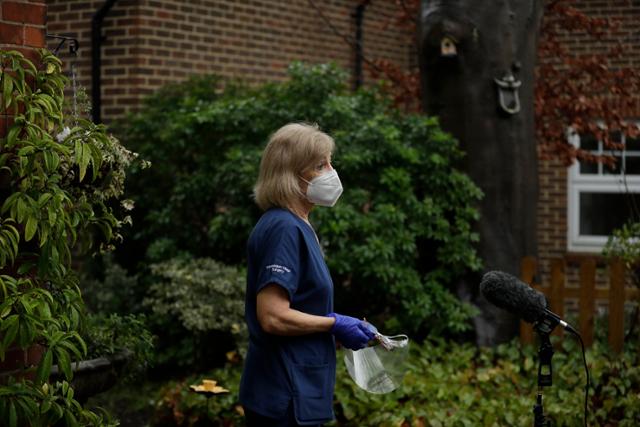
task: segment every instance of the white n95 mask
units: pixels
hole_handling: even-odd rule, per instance
[[[344,190],[335,168],[325,173],[314,178],[310,181],[304,181],[308,183],[306,195],[309,201],[317,205],[329,207],[333,207]]]

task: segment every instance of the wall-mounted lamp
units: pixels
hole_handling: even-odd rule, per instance
[[[457,56],[456,40],[448,36],[444,36],[441,40],[440,47],[440,55],[443,57],[453,57]]]
[[[517,80],[510,71],[501,78],[493,78],[498,88],[498,100],[500,108],[508,114],[517,114],[520,110],[520,105],[518,89],[521,85],[521,81]]]

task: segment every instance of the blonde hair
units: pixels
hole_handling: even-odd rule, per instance
[[[266,210],[272,207],[288,208],[295,204],[304,195],[300,187],[300,177],[303,173],[317,164],[333,152],[335,145],[334,141],[330,136],[319,130],[318,126],[304,123],[290,123],[277,130],[271,137],[262,155],[258,179],[254,187],[254,193],[255,201],[261,209]]]

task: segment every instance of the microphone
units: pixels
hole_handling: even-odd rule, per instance
[[[559,324],[569,332],[579,335],[575,329],[556,314],[547,309],[545,296],[521,281],[514,276],[500,271],[490,271],[484,275],[480,284],[480,292],[489,302],[518,316],[528,323],[532,323],[539,332],[548,334]]]

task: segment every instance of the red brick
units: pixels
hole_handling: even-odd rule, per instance
[[[116,107],[112,108],[106,108],[104,111],[105,114],[111,116],[118,116],[123,115],[126,111],[124,108],[120,107]]]
[[[41,48],[45,46],[45,32],[44,28],[39,28],[28,26],[24,26],[24,44],[28,46],[34,47]]]
[[[54,3],[56,4],[52,4],[48,5],[47,12],[49,14],[53,14],[61,12],[65,12],[69,10],[70,4],[58,3]]]
[[[59,22],[54,22],[56,23],[51,23],[47,25],[47,30],[52,33],[56,33],[67,32],[69,29],[69,23]]]
[[[21,45],[24,43],[24,31],[22,26],[16,25],[0,22],[0,43],[6,44]]]
[[[2,115],[0,118],[0,138],[5,136],[8,130],[13,124],[14,120],[13,116],[9,115]],[[2,100],[2,96],[0,96],[0,100]]]
[[[6,0],[2,2],[2,12],[3,20],[17,22],[26,23],[36,25],[45,25],[46,21],[46,6],[42,4],[27,3],[7,1]]]
[[[27,361],[26,351],[16,347],[11,347],[6,351],[4,361],[0,362],[0,371],[11,371],[16,370],[22,368],[26,365]]]
[[[39,344],[34,344],[27,349],[26,360],[27,366],[35,366],[39,364],[46,349],[45,347]]]

